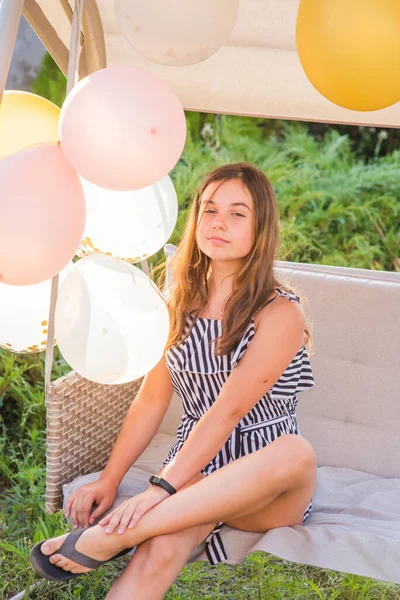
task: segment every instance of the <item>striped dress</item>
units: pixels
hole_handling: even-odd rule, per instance
[[[170,374],[174,389],[182,400],[183,410],[181,421],[177,431],[177,438],[163,464],[164,467],[174,458],[199,420],[216,400],[222,387],[233,368],[237,365],[255,334],[254,317],[251,321],[233,353],[220,356],[214,354],[215,341],[209,346],[209,340],[215,340],[222,332],[222,321],[208,318],[196,318],[190,315],[185,326],[185,333],[195,319],[194,326],[187,339],[182,343],[168,349],[166,353],[166,363]],[[220,451],[201,471],[204,475],[208,475],[225,465],[241,457],[266,446],[283,434],[300,434],[295,412],[298,393],[314,386],[314,381],[308,355],[304,344],[299,350],[288,367],[275,384],[240,421]],[[210,563],[214,565],[228,560],[220,534],[224,522],[218,524],[205,540],[205,550]],[[282,295],[293,302],[300,302],[297,295],[277,289],[277,294],[266,305]],[[312,498],[303,517],[303,525],[311,510]]]

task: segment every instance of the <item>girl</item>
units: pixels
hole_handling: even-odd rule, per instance
[[[295,412],[297,393],[313,386],[314,382],[306,348],[309,335],[298,298],[275,279],[273,265],[279,243],[279,217],[273,189],[263,172],[248,163],[241,162],[218,167],[206,177],[195,196],[185,233],[173,259],[174,285],[165,295],[170,314],[170,333],[163,358],[145,377],[140,390],[128,413],[108,463],[97,482],[82,487],[69,498],[66,511],[79,531],[38,544],[31,558],[35,566],[45,577],[66,578],[85,572],[137,546],[130,563],[107,595],[107,600],[161,600],[184,566],[193,549],[206,539],[207,556],[212,565],[228,559],[220,533],[223,525],[250,532],[265,532],[271,528],[303,524],[310,512],[316,477],[316,459],[312,447],[299,433]],[[95,526],[87,528],[113,504],[118,486],[127,471],[152,440],[166,412],[174,390],[182,398],[183,412],[176,440],[157,475],[146,490],[115,508]],[[98,507],[89,514],[94,501]]]

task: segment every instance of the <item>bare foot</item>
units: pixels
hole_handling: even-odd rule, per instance
[[[98,560],[105,560],[109,559],[123,549],[120,536],[105,534],[104,530],[99,526],[95,526],[87,529],[79,538],[75,546],[76,550],[89,557]],[[66,571],[74,573],[86,573],[93,570],[69,559],[60,554],[55,554],[49,558],[50,562]],[[51,555],[60,548],[68,534],[47,540],[41,547],[41,552],[46,555]]]

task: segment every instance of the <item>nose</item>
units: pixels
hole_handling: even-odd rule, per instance
[[[220,229],[225,230],[226,228],[225,222],[221,215],[216,215],[213,221],[213,229],[218,230],[216,229]]]

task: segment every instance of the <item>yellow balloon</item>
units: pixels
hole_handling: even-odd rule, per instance
[[[353,110],[368,111],[383,109],[400,101],[400,0],[301,0],[297,17],[296,34],[297,51],[303,68],[309,80],[318,91],[329,100],[342,107]]]
[[[44,143],[57,143],[59,139],[58,132],[58,123],[60,108],[46,99],[34,94],[22,91],[16,91],[6,90],[3,96],[0,108],[0,159],[33,145]]]

